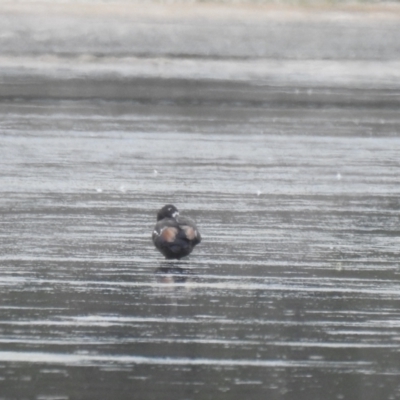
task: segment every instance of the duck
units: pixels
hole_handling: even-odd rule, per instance
[[[155,246],[165,257],[167,259],[176,259],[178,260],[189,255],[193,250],[195,246],[201,242],[201,236],[194,221],[187,217],[180,216],[177,208],[171,204],[167,204],[158,211],[157,216],[157,221],[152,234],[152,239]]]

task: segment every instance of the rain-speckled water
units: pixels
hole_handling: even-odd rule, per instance
[[[95,0],[2,0],[0,8],[0,400],[400,400],[400,111],[400,7],[393,3],[328,1],[308,7],[275,5],[275,1],[174,2]],[[167,263],[150,241],[158,208],[169,202],[197,221],[203,240],[188,259]]]
[[[1,234],[0,315],[0,399],[244,399],[388,399],[400,399],[400,346],[399,213],[400,121],[398,110],[387,107],[326,108],[190,104],[152,104],[123,101],[24,101],[2,102],[0,121],[1,174],[0,179]],[[157,208],[170,201],[196,220],[204,240],[187,260],[165,262],[150,241]]]

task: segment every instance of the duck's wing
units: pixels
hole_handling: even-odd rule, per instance
[[[157,247],[157,244],[161,245],[170,243],[174,242],[180,230],[178,223],[172,219],[164,219],[156,223],[152,235],[153,242]]]
[[[197,244],[201,242],[201,236],[196,225],[194,221],[189,218],[180,216],[177,218],[177,222],[181,231],[179,234],[180,237],[189,241],[193,244]]]
[[[192,240],[188,239],[186,231],[180,226],[176,220],[172,219],[165,219],[160,221],[156,224],[152,235],[153,243],[160,251],[163,254],[168,258],[175,258],[189,254],[194,245]]]

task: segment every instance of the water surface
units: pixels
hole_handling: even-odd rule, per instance
[[[399,399],[400,302],[399,257],[399,120],[397,111],[389,107],[325,107],[319,110],[297,105],[276,107],[223,104],[215,108],[207,103],[189,105],[120,101],[39,101],[2,102],[0,139],[1,156],[0,397],[6,399],[164,399],[242,399],[245,395],[255,399]],[[157,208],[170,201],[196,220],[204,240],[187,260],[167,262],[153,247],[150,237]]]

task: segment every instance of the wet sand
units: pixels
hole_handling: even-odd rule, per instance
[[[0,399],[241,399],[245,396],[255,399],[397,399],[400,395],[398,354],[400,349],[399,212],[400,132],[397,42],[388,40],[379,60],[373,46],[389,34],[398,22],[395,12],[367,19],[353,12],[351,23],[325,13],[311,24],[318,33],[326,24],[334,32],[372,27],[386,17],[369,49],[350,41],[338,50],[328,46],[312,57],[312,45],[299,60],[281,43],[281,56],[245,59],[240,49],[257,49],[251,36],[257,31],[247,27],[247,42],[226,49],[239,57],[206,57],[193,45],[197,57],[165,55],[117,54],[121,47],[108,45],[107,31],[96,38],[106,57],[91,53],[93,26],[82,22],[102,17],[113,27],[122,29],[117,8],[109,18],[101,10],[70,8],[67,17],[60,11],[67,5],[54,6],[59,19],[32,22],[42,11],[15,6],[7,15],[9,29],[8,50],[0,56],[1,239],[0,312]],[[156,209],[170,201],[196,220],[204,240],[187,260],[166,262],[151,244]],[[278,38],[291,26],[300,37],[304,32],[298,15],[276,14],[270,17]],[[219,18],[232,27],[202,49],[223,43],[238,24],[234,11],[209,17],[208,29]],[[169,39],[178,51],[190,42],[170,35],[173,29],[191,29],[180,14],[170,14]],[[69,36],[56,26],[76,12],[81,19]],[[155,35],[152,24],[140,29],[144,37]],[[72,36],[81,29],[86,32],[78,44]],[[37,37],[26,50],[22,38]],[[330,52],[339,55],[332,60],[322,57]],[[72,54],[60,51],[69,47],[77,50]],[[146,18],[155,19],[156,7]]]

